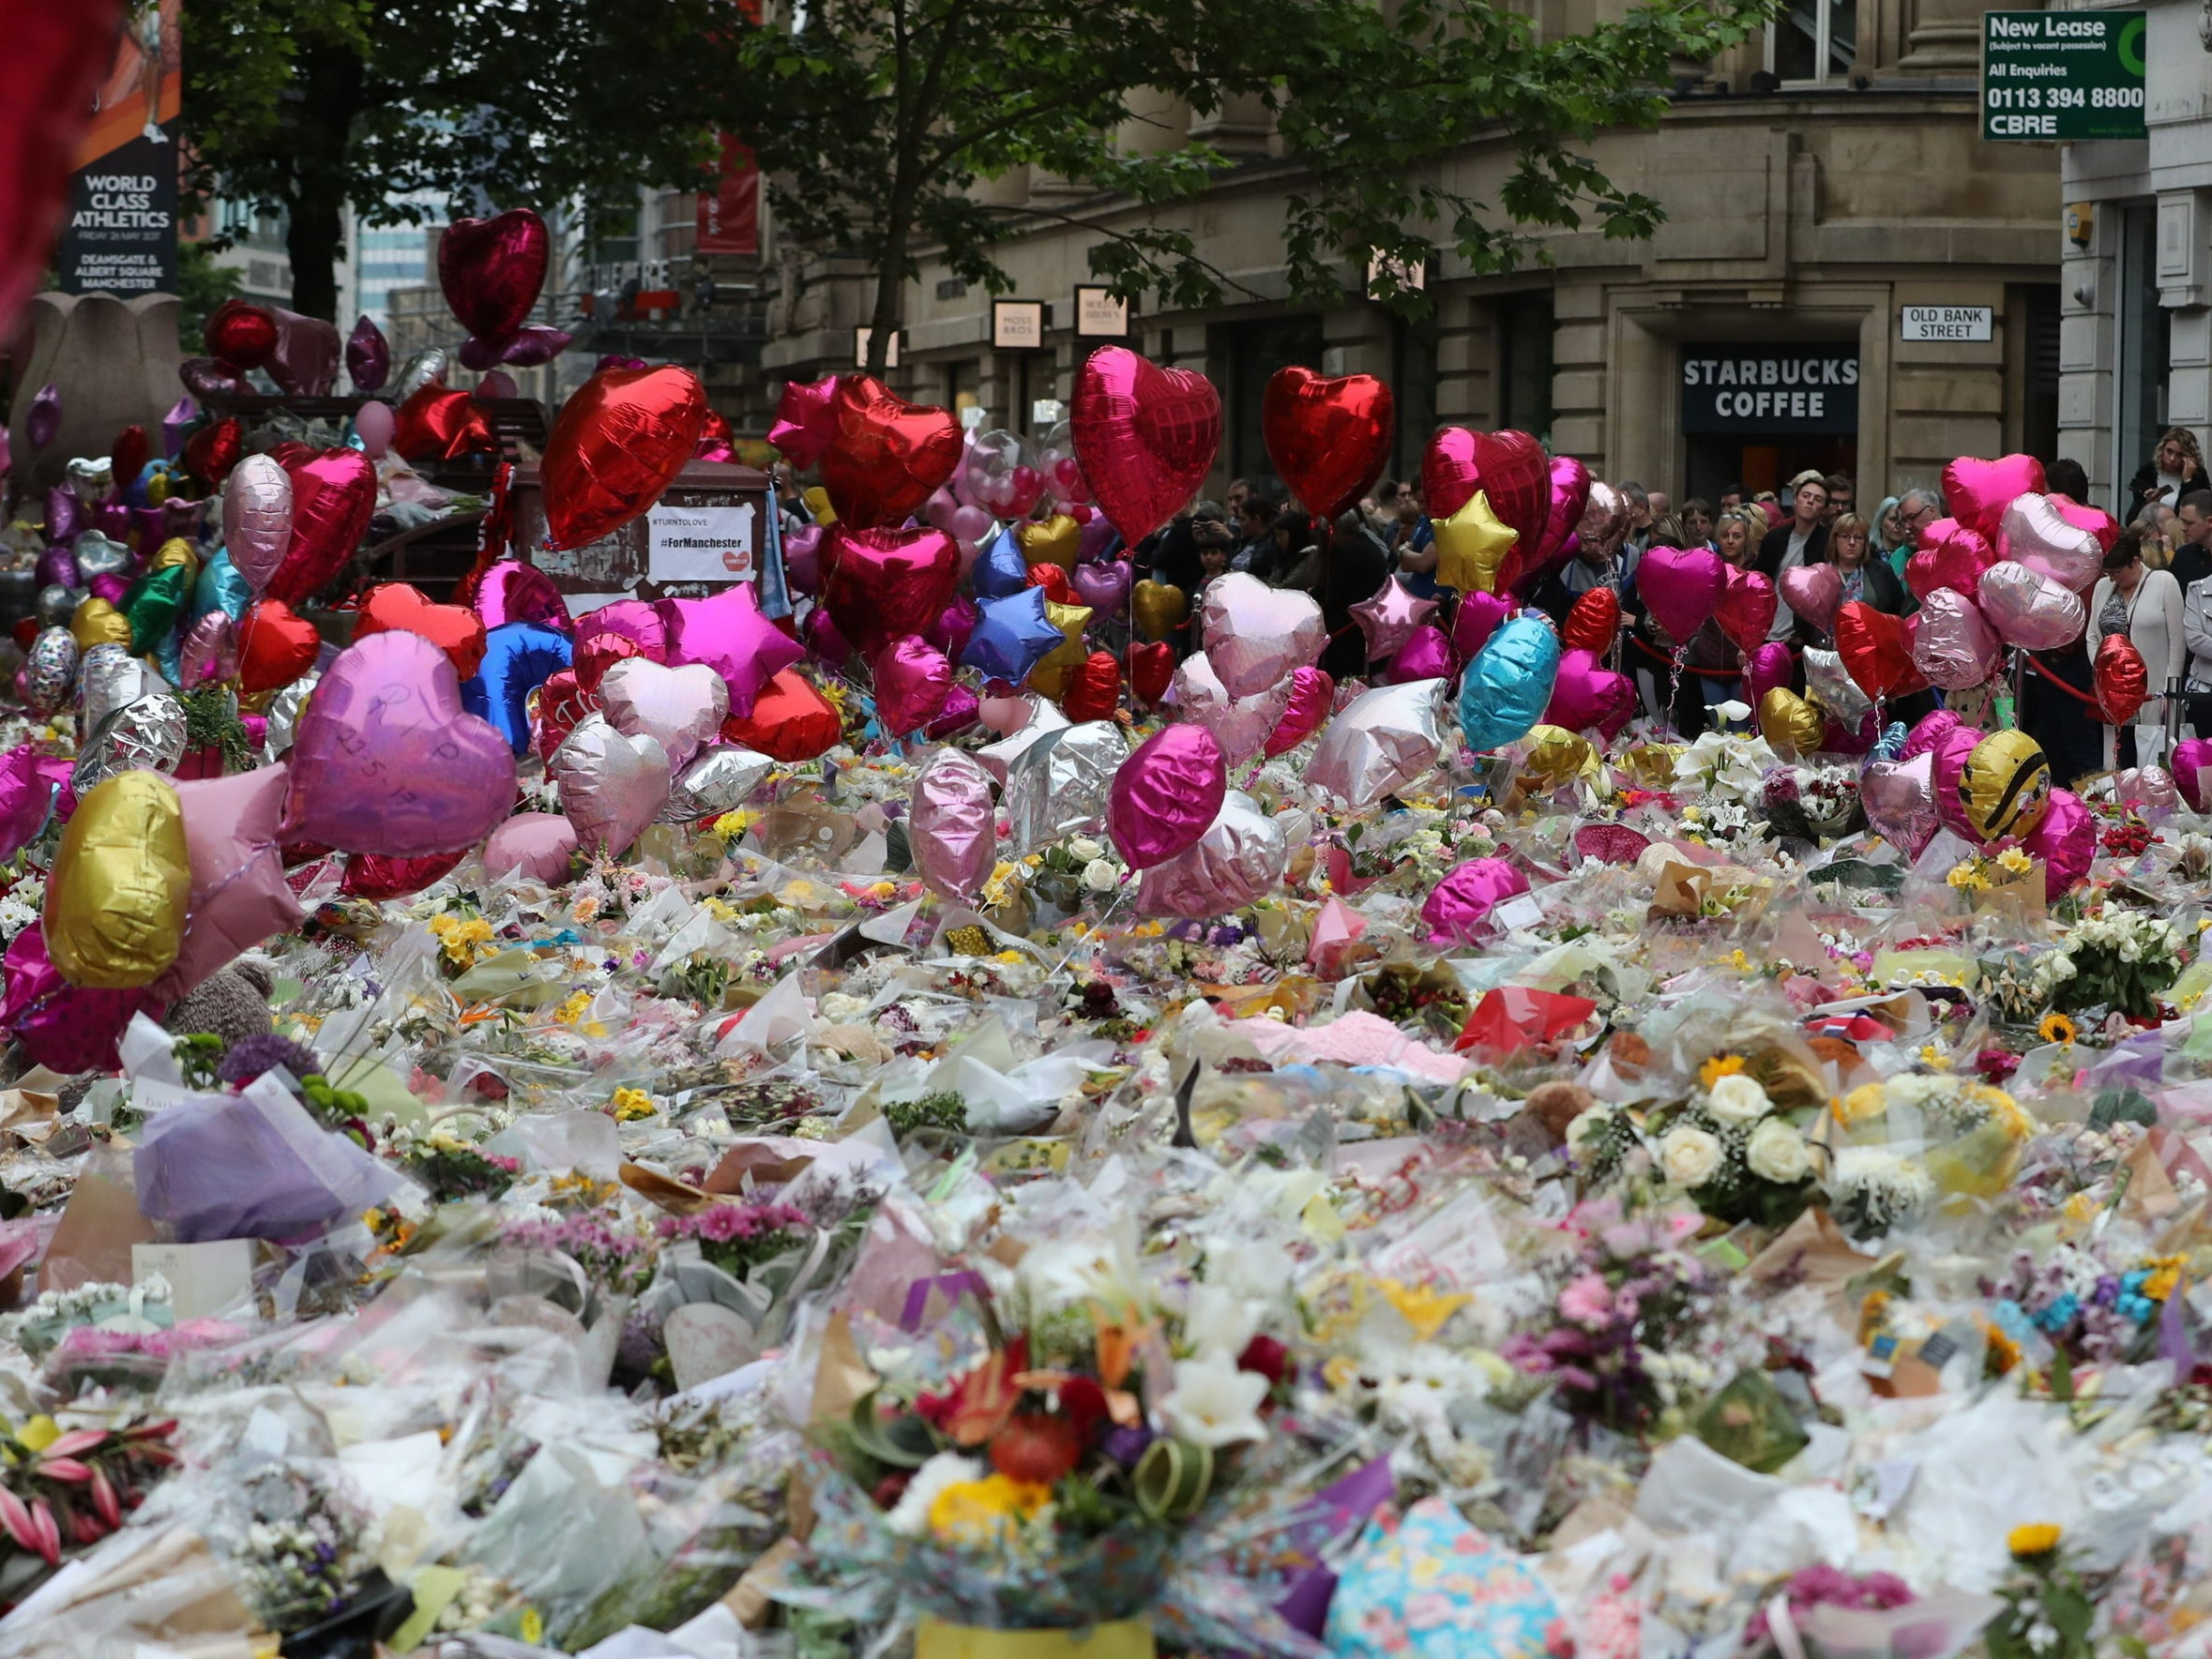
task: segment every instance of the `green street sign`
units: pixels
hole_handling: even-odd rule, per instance
[[[1986,11],[1981,80],[1981,137],[1993,142],[2144,139],[2144,14],[2142,10]]]

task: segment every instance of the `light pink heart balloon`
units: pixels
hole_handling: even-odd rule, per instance
[[[1625,727],[1635,712],[1637,698],[1633,683],[1628,676],[1604,668],[1595,655],[1584,649],[1570,649],[1562,655],[1544,719],[1548,723],[1576,733],[1596,728],[1608,741]]]
[[[1027,725],[1033,713],[1033,706],[1028,697],[1021,695],[1006,696],[985,695],[978,701],[978,716],[985,727],[1000,737],[1010,736]]]
[[[1183,716],[1210,731],[1231,766],[1239,765],[1258,752],[1283,718],[1295,686],[1294,671],[1255,695],[1233,699],[1223,686],[1213,665],[1210,637],[1208,649],[1192,655],[1177,667],[1169,696]]]
[[[519,874],[525,879],[550,883],[566,879],[571,854],[578,850],[579,840],[575,827],[561,814],[531,812],[518,814],[503,822],[487,840],[483,855],[486,869],[495,878]]]
[[[2053,497],[2023,494],[2007,506],[2000,524],[1998,544],[2002,558],[2018,562],[2076,592],[2087,591],[2098,579],[2105,549],[2095,526],[2074,523]]]
[[[1992,461],[1962,456],[1945,467],[1942,482],[1945,502],[1951,518],[1991,538],[1998,535],[2004,511],[2019,496],[2028,493],[2042,494],[2047,489],[2042,463],[2029,455],[2012,454]]]
[[[1707,618],[1713,615],[1726,589],[1728,567],[1718,553],[1706,549],[1650,548],[1637,566],[1636,589],[1659,625],[1678,642],[1687,642]]]
[[[650,735],[658,742],[669,769],[677,771],[718,734],[730,711],[728,686],[713,669],[699,663],[671,669],[644,657],[623,658],[605,671],[598,687],[600,709],[616,731],[626,736]]]
[[[618,857],[657,817],[669,796],[672,774],[667,756],[658,740],[649,734],[625,735],[599,712],[582,719],[555,752],[547,769],[558,790],[562,807],[584,852]]]
[[[1841,603],[1842,588],[1841,574],[1831,563],[1797,566],[1782,572],[1778,585],[1780,603],[1787,605],[1795,617],[1806,622],[1824,634],[1832,631],[1836,612]]]
[[[2029,650],[2048,650],[2067,645],[2081,637],[2087,617],[2081,596],[2056,581],[2015,561],[2002,561],[1982,573],[1976,593],[1985,616],[2004,641]]]
[[[916,775],[911,789],[907,824],[909,844],[917,874],[934,891],[956,899],[973,899],[991,874],[996,863],[995,819],[991,777],[975,759],[960,749],[947,747],[937,750]]]
[[[1315,664],[1329,641],[1320,606],[1304,592],[1270,588],[1248,573],[1235,572],[1214,581],[1206,590],[1202,611],[1205,654],[1224,691],[1232,698],[1249,698],[1280,683],[1296,668]]]
[[[1861,799],[1870,824],[1878,834],[1916,860],[1936,833],[1940,821],[1934,793],[1933,755],[1922,753],[1909,760],[1871,762],[1862,771],[1860,780]]]
[[[283,559],[291,539],[293,491],[291,478],[282,466],[266,455],[256,454],[241,459],[230,475],[224,490],[223,524],[224,542],[233,563],[256,595],[265,590]]]
[[[1914,635],[1912,648],[1915,664],[1932,686],[1952,691],[1962,691],[1984,683],[1995,668],[2001,650],[1999,640],[1973,599],[1949,588],[1941,588],[1929,595],[1917,617],[1919,626]]]

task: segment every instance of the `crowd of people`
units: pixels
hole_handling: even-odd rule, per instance
[[[2166,431],[2123,498],[2123,532],[2110,551],[2076,645],[2026,655],[2018,720],[2046,748],[2060,777],[2160,760],[2179,734],[2212,736],[2212,489],[2195,435],[2178,427]],[[1750,491],[1733,482],[1711,500],[1621,482],[1632,527],[1617,550],[1587,549],[1543,582],[1530,603],[1561,623],[1578,598],[1602,585],[1621,597],[1620,666],[1635,677],[1646,712],[1693,737],[1714,723],[1720,705],[1742,700],[1744,652],[1710,620],[1688,641],[1674,641],[1637,597],[1637,566],[1651,547],[1710,548],[1732,566],[1760,571],[1777,584],[1790,568],[1826,563],[1839,570],[1843,597],[1901,617],[1919,608],[1905,573],[1922,534],[1945,513],[1935,486],[1905,487],[1863,511],[1853,477],[1804,470],[1779,490]],[[1138,552],[1153,577],[1189,595],[1191,613],[1177,649],[1200,650],[1204,588],[1231,570],[1314,596],[1333,635],[1322,666],[1338,678],[1368,671],[1364,641],[1350,609],[1393,579],[1420,597],[1438,597],[1437,551],[1417,480],[1386,480],[1330,525],[1238,478],[1221,500],[1202,499]],[[2094,656],[2103,638],[2125,632],[2147,664],[2153,695],[2133,724],[2118,730],[2099,722],[2091,688]],[[2045,467],[2051,492],[2087,502],[2090,484],[2080,463],[2059,459]],[[1800,647],[1818,639],[1779,598],[1770,638]],[[1945,694],[1927,691],[1892,708],[1908,721],[1939,705]]]

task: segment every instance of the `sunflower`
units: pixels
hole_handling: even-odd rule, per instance
[[[2077,1028],[2074,1022],[2064,1014],[2054,1011],[2044,1016],[2038,1027],[2038,1034],[2044,1042],[2070,1047],[2076,1039]]]

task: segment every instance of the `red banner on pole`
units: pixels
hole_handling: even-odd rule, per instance
[[[701,253],[756,255],[760,252],[759,225],[760,175],[750,148],[725,134],[720,141],[720,164],[713,190],[701,189],[698,196],[696,249]]]

